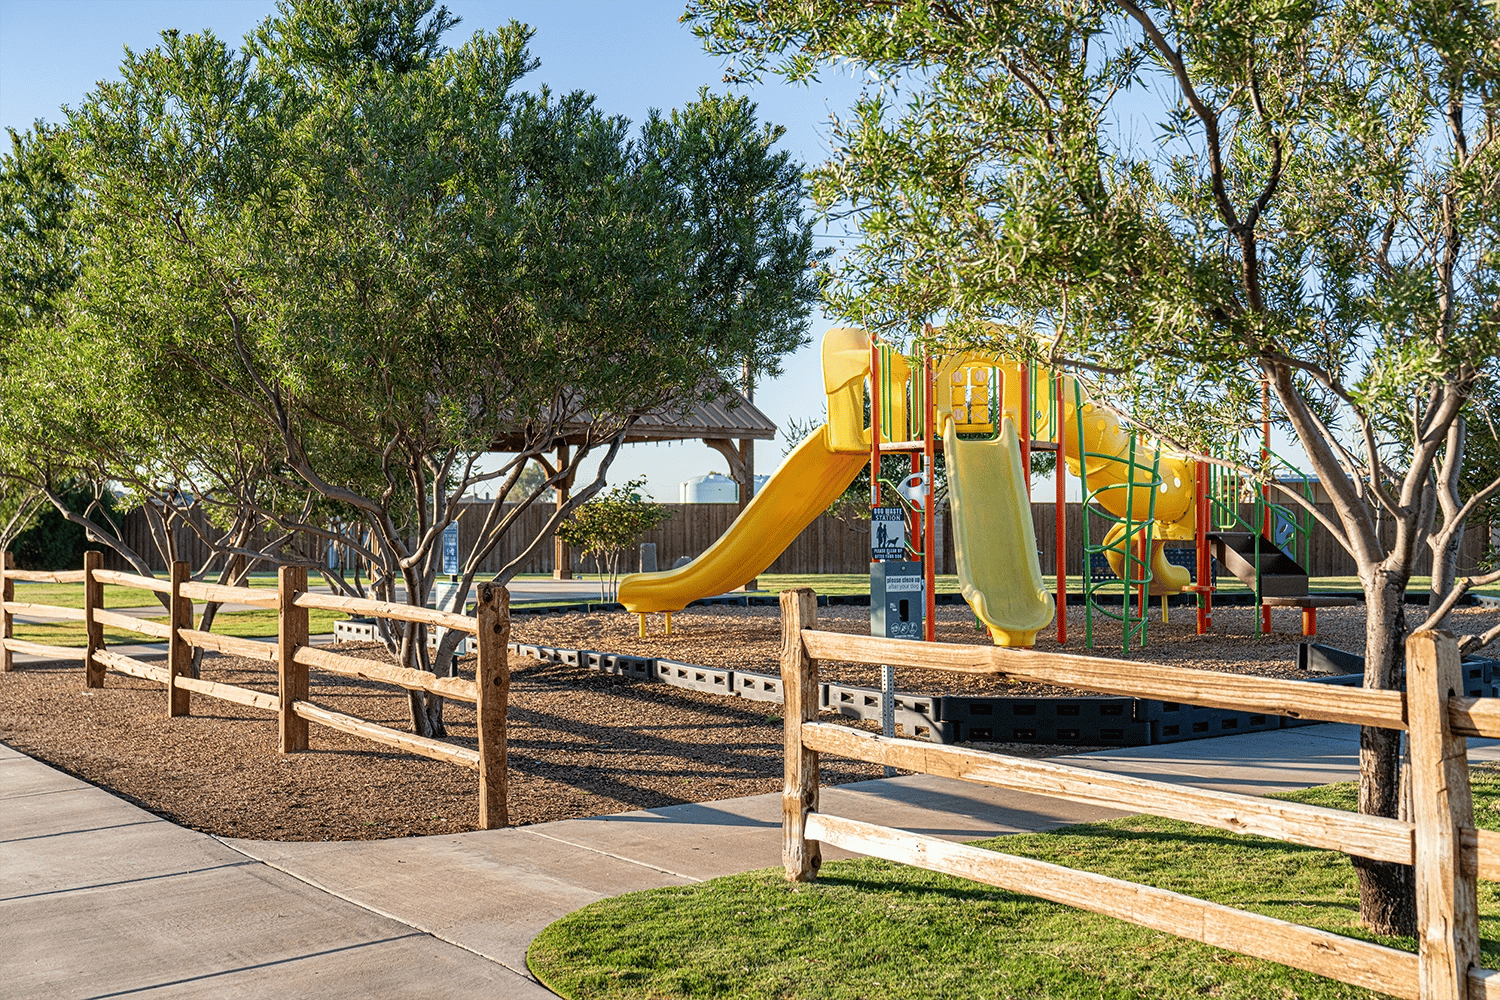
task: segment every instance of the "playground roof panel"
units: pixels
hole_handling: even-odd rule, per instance
[[[657,411],[643,414],[629,430],[625,443],[660,442],[681,440],[736,439],[772,440],[776,437],[778,427],[772,420],[735,390],[729,388],[725,397],[717,401],[702,402],[685,411]],[[562,439],[571,445],[583,441],[590,427],[588,420],[580,419],[563,425]],[[494,451],[514,451],[523,446],[518,435],[515,439],[501,438],[491,446]]]

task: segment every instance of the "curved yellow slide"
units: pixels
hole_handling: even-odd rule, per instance
[[[948,464],[948,487],[958,573],[963,597],[1000,647],[1031,647],[1038,631],[1051,623],[1054,613],[1053,598],[1042,581],[1016,426],[1007,417],[996,440],[960,440],[951,419],[945,423],[944,446]]]
[[[1150,595],[1176,594],[1191,583],[1191,572],[1166,560],[1163,543],[1168,540],[1191,540],[1195,539],[1194,462],[1185,456],[1163,450],[1156,470],[1160,486],[1154,488],[1145,482],[1149,475],[1140,465],[1149,466],[1151,451],[1138,443],[1134,483],[1129,469],[1130,433],[1109,410],[1099,406],[1072,376],[1064,376],[1061,427],[1050,426],[1055,411],[1046,399],[1035,400],[1035,437],[1050,441],[1065,440],[1068,470],[1086,482],[1097,502],[1117,518],[1125,518],[1128,507],[1138,531],[1148,509],[1154,522],[1150,555],[1151,574]],[[1020,385],[1026,369],[1014,361],[999,361],[1005,380],[1004,408],[1010,413],[1020,413]],[[1124,577],[1123,553],[1110,547],[1104,554],[1117,576]],[[1125,532],[1125,524],[1115,524],[1104,537],[1105,546],[1116,546]],[[1039,380],[1050,386],[1051,379]]]
[[[828,440],[829,431],[826,425],[801,443],[787,458],[727,530],[713,545],[683,567],[661,572],[629,575],[620,581],[617,600],[633,613],[681,611],[691,601],[737,589],[767,569],[810,523],[825,511],[848,487],[868,461],[868,451],[833,451]]]
[[[1129,468],[1130,434],[1111,413],[1097,406],[1085,391],[1074,395],[1074,379],[1064,379],[1064,433],[1068,465],[1095,492],[1095,500],[1117,517],[1124,518],[1128,506],[1138,525],[1147,511],[1152,509],[1154,524],[1150,555],[1151,577],[1149,593],[1154,596],[1179,593],[1192,582],[1189,570],[1168,562],[1164,550],[1164,540],[1192,540],[1195,536],[1194,469],[1190,459],[1163,451],[1156,467],[1159,486],[1137,485],[1150,476],[1138,466],[1149,461],[1149,453],[1138,446],[1134,483]],[[1123,551],[1110,547],[1104,552],[1113,572],[1123,580],[1125,576]],[[1117,546],[1127,527],[1122,523],[1112,527],[1103,540],[1106,546]],[[1075,410],[1074,398],[1081,399],[1082,447],[1079,442],[1079,415]],[[1079,454],[1088,452],[1080,467]]]

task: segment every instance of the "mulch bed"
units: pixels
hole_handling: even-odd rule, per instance
[[[379,746],[314,725],[309,753],[281,755],[271,714],[195,695],[193,716],[168,720],[161,686],[111,672],[104,690],[84,690],[79,666],[23,668],[0,676],[0,742],[115,792],[173,822],[218,835],[275,840],[351,840],[449,833],[475,829],[477,785],[473,771]],[[779,791],[783,775],[780,706],[612,677],[583,668],[514,659],[509,738],[511,822],[525,824]],[[674,635],[637,638],[635,617],[618,613],[516,616],[513,641],[676,659],[705,665],[776,673],[780,639],[778,609],[715,607],[674,614]],[[1278,611],[1276,636],[1257,637],[1251,609],[1223,609],[1216,614],[1214,636],[1195,636],[1191,611],[1183,608],[1166,627],[1153,620],[1148,660],[1243,672],[1295,676],[1296,615]],[[407,730],[407,696],[388,686],[313,672],[310,699],[330,709]],[[897,687],[913,693],[1049,693],[995,679],[901,669]],[[258,661],[216,656],[204,660],[205,678],[274,691],[274,667]],[[1363,641],[1362,607],[1319,613],[1320,639],[1358,652]],[[941,640],[984,643],[965,607],[939,609]],[[820,608],[820,628],[868,633],[868,611],[861,608]],[[876,766],[825,757],[822,781],[834,784],[880,777]],[[474,747],[473,708],[451,701],[445,708],[450,740]],[[878,686],[878,668],[824,663],[823,679]],[[1093,748],[987,743],[984,749],[1049,757]],[[1461,609],[1451,627],[1471,632],[1500,617],[1491,609]],[[1095,655],[1118,655],[1118,626],[1098,625]],[[383,651],[349,644],[342,649],[384,659]],[[1057,648],[1043,637],[1037,649]]]

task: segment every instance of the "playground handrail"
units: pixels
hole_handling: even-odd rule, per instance
[[[821,865],[822,844],[975,880],[1291,966],[1351,984],[1408,998],[1500,996],[1500,973],[1480,967],[1476,878],[1500,880],[1500,835],[1475,828],[1464,737],[1500,735],[1500,708],[1448,693],[1464,690],[1457,644],[1447,633],[1420,631],[1408,639],[1408,692],[1312,686],[1296,681],[1018,649],[910,642],[819,631],[815,592],[805,588],[782,593],[783,638],[781,672],[785,694],[784,868],[789,881],[812,881]],[[819,722],[818,660],[884,663],[965,673],[984,673],[1105,693],[1161,697],[1212,707],[1222,707],[1406,730],[1411,754],[1412,819],[1392,819],[1099,772],[1060,764],[870,734]],[[818,766],[821,753],[1096,805],[1132,810],[1415,867],[1418,929],[1416,954],[1177,893],[820,811]]]

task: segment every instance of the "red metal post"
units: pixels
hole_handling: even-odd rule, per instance
[[[870,470],[870,500],[872,508],[880,506],[880,490],[878,477],[880,469],[880,406],[881,402],[879,345],[877,340],[873,335],[870,339],[871,358],[870,373],[871,390],[870,395],[871,421],[870,432],[871,449]]]
[[[1199,597],[1198,608],[1197,635],[1208,634],[1212,620],[1212,592],[1210,559],[1206,538],[1210,512],[1208,493],[1209,465],[1200,459],[1195,464],[1195,535],[1196,587]]]
[[[1065,498],[1066,460],[1063,378],[1060,373],[1054,372],[1055,408],[1053,431],[1057,446],[1055,476],[1055,555],[1057,583],[1056,601],[1057,627],[1057,643],[1064,646],[1067,640],[1066,507]]]

